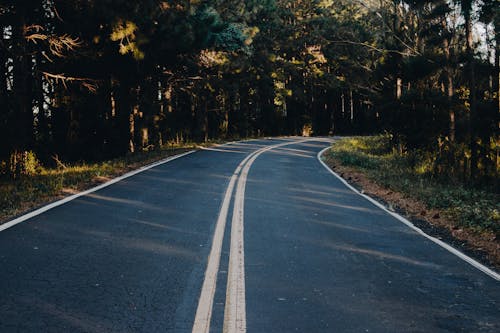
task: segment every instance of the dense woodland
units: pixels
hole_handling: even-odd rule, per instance
[[[500,52],[498,38],[500,18],[498,0],[433,0],[411,1],[389,0],[172,0],[168,1],[80,0],[0,0],[0,158],[3,177],[17,178],[30,173],[35,159],[46,165],[61,161],[95,161],[184,142],[271,135],[314,135],[388,133],[397,151],[428,161],[427,172],[470,183],[498,182],[500,165],[499,66]]]

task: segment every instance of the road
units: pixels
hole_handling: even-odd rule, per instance
[[[329,139],[280,138],[239,142],[198,151],[150,169],[54,208],[0,232],[0,332],[289,332],[500,332],[500,282],[410,228],[349,189],[318,162],[317,154],[331,143]]]

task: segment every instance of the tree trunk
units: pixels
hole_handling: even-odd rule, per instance
[[[497,120],[497,126],[496,130],[497,138],[500,133],[500,39],[500,35],[499,31],[500,27],[500,17],[496,16],[494,28],[495,26],[495,69],[494,74],[495,72],[493,83],[493,91],[496,92]],[[500,149],[496,149],[496,175],[498,178],[498,171],[500,168]]]
[[[14,49],[13,78],[13,93],[15,102],[13,104],[13,118],[11,124],[13,124],[12,133],[13,135],[12,140],[13,148],[21,151],[31,149],[33,145],[33,116],[32,103],[33,97],[32,95],[33,91],[31,83],[32,81],[32,56],[28,54],[28,48],[24,34],[25,26],[24,13],[20,10],[19,15],[13,28],[13,38],[15,45]]]
[[[497,130],[500,130],[500,39],[500,35],[499,31],[500,27],[500,17],[496,17],[494,26],[495,46],[494,54],[495,58],[495,68],[493,82],[493,90],[496,94],[496,98],[497,116],[497,121],[498,125]]]
[[[49,152],[48,147],[52,145],[51,141],[48,115],[45,109],[45,97],[47,93],[44,87],[44,79],[40,71],[40,66],[42,62],[42,55],[39,53],[37,53],[36,62],[36,73],[33,74],[34,79],[35,91],[34,96],[35,104],[38,110],[36,120],[36,131],[37,135],[36,139],[38,148],[45,151],[44,152],[47,156]]]
[[[204,126],[203,124],[204,130],[204,142],[207,143],[209,138],[209,129],[208,110],[208,101],[206,97],[204,99],[203,117],[204,115]]]
[[[3,43],[7,42],[3,39],[3,35],[4,34],[0,35],[0,39],[2,43],[0,46],[0,104],[2,108],[0,115],[0,126],[5,129],[7,128],[8,119],[8,115],[10,107],[8,103],[7,80],[7,76],[6,74],[7,68],[6,64],[7,60],[7,52],[3,48]],[[8,157],[10,147],[7,143],[8,135],[7,131],[0,131],[0,161]],[[1,31],[3,31],[3,23],[0,27]]]
[[[472,8],[466,6],[466,11],[464,11],[464,15],[466,32],[466,45],[468,68],[468,75],[470,95],[469,98],[470,107],[468,125],[470,143],[471,155],[470,175],[472,181],[477,177],[478,159],[479,159],[478,152],[478,148],[476,134],[477,109],[476,92],[476,84],[474,60],[473,39],[473,34],[471,12]]]
[[[396,80],[396,99],[399,100],[401,98],[402,94],[402,85],[403,87],[402,79],[398,77]]]
[[[455,112],[453,104],[454,89],[452,72],[451,63],[450,40],[446,37],[443,41],[443,47],[446,59],[445,73],[446,77],[446,90],[448,103],[449,119],[449,139],[451,142],[455,142],[456,132],[456,125]],[[446,20],[443,20],[442,26],[445,31],[447,25]]]
[[[447,78],[447,93],[449,112],[449,139],[451,142],[455,142],[456,134],[456,125],[455,112],[453,102],[454,91],[453,82],[453,78],[449,68],[448,69],[446,74]]]
[[[346,118],[345,117],[345,97],[343,91],[341,94],[341,111],[342,119]]]
[[[354,121],[354,107],[353,92],[351,88],[350,91],[350,120],[352,124]]]
[[[113,142],[113,154],[116,155],[127,152],[131,152],[134,146],[133,127],[133,120],[131,93],[130,83],[122,80],[117,87],[116,85],[112,88],[116,89],[112,95],[115,96],[116,104],[115,116],[113,118],[113,136],[111,141]]]

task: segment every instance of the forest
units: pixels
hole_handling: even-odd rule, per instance
[[[0,0],[0,176],[15,179],[33,172],[33,160],[46,166],[61,161],[97,161],[133,153],[159,149],[165,145],[251,137],[286,135],[322,136],[384,133],[390,137],[392,148],[400,154],[427,161],[425,172],[470,184],[499,184],[500,161],[499,60],[500,7],[497,0],[210,0],[129,1],[119,0]]]

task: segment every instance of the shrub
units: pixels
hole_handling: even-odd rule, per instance
[[[444,167],[452,160],[463,153],[463,148],[458,145],[452,145],[446,140],[441,141],[439,151],[434,153],[421,150],[415,150],[401,154],[396,149],[392,149],[390,135],[385,134],[376,136],[345,138],[338,141],[333,145],[331,153],[334,158],[344,165],[354,167],[361,170],[370,178],[381,185],[396,191],[399,191],[424,203],[430,208],[436,208],[442,210],[444,214],[456,221],[458,225],[478,230],[488,229],[500,235],[500,202],[498,193],[486,186],[478,187],[465,186],[454,177],[452,167]]]
[[[18,152],[20,151],[15,151],[11,153],[8,165],[8,173],[11,177],[15,179],[19,178],[23,176],[33,176],[40,173],[42,171],[42,167],[34,152],[32,151],[26,151]]]

